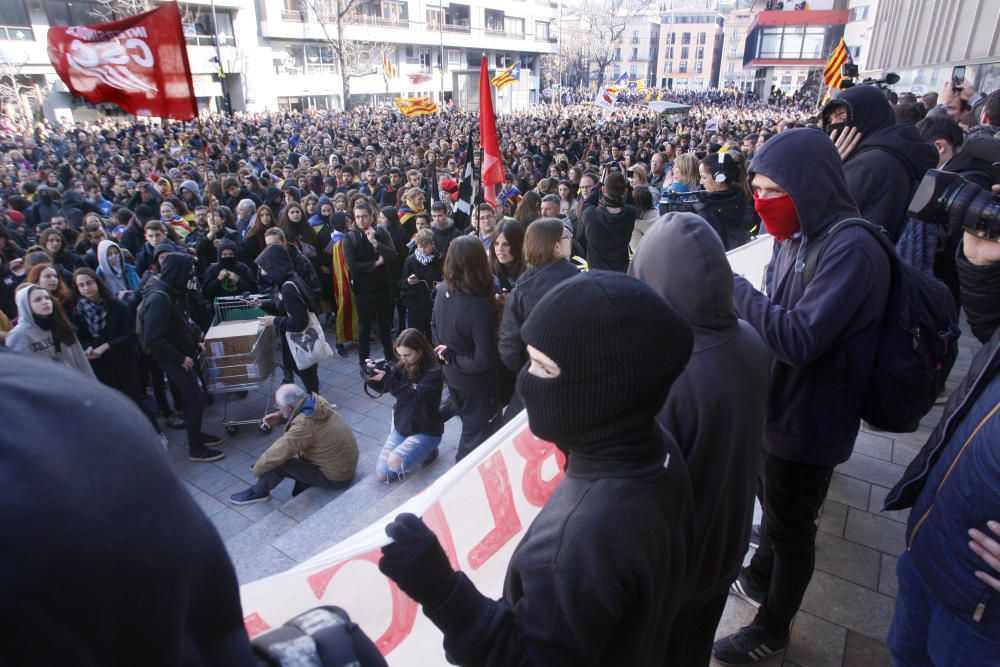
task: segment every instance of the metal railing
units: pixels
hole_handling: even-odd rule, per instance
[[[347,17],[346,23],[354,25],[360,25],[395,28],[409,28],[409,18],[386,18],[368,15],[353,14]]]

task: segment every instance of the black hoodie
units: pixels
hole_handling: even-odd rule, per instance
[[[887,229],[894,243],[899,238],[913,192],[926,171],[937,164],[937,153],[933,146],[924,140],[911,123],[896,125],[892,108],[882,91],[873,86],[863,85],[849,88],[823,107],[822,116],[837,106],[846,107],[848,114],[847,125],[856,127],[862,135],[856,148],[843,164],[849,191],[864,218]]]
[[[203,275],[203,293],[206,299],[210,302],[217,297],[224,296],[231,296],[253,291],[257,288],[253,270],[244,263],[239,260],[239,248],[235,241],[226,238],[221,241],[218,247],[218,261],[210,265]],[[235,273],[238,277],[236,281],[230,279],[219,281],[219,275],[224,269]],[[226,250],[233,252],[233,257],[227,260],[222,258],[222,253]]]
[[[724,593],[737,575],[749,542],[764,426],[770,356],[759,336],[747,323],[739,320],[733,308],[733,275],[718,237],[705,220],[691,213],[671,213],[654,223],[644,236],[628,271],[645,282],[675,307],[694,328],[694,346],[690,361],[673,385],[657,421],[674,436],[685,458],[694,490],[696,535],[685,607],[699,605]]]
[[[275,302],[271,309],[276,315],[274,322],[276,332],[282,337],[286,331],[303,332],[309,324],[309,312],[316,310],[307,284],[295,273],[293,263],[286,246],[281,244],[275,244],[266,247],[255,260],[274,287]]]
[[[4,396],[5,429],[0,433],[0,487],[4,494],[2,526],[4,534],[18,538],[6,540],[0,559],[0,595],[6,601],[0,616],[5,632],[3,663],[21,665],[142,665],[150,667],[185,665],[242,666],[255,664],[244,627],[235,572],[217,532],[172,470],[147,419],[126,396],[72,371],[25,355],[3,354],[0,394]],[[75,437],[66,437],[66,424],[73,424]]]
[[[143,322],[141,346],[158,362],[180,365],[186,357],[197,358],[200,337],[195,334],[196,327],[190,322],[186,309],[187,285],[193,274],[193,259],[185,253],[173,252],[165,256],[159,273],[150,279],[143,292],[143,302],[140,317]]]
[[[752,160],[749,171],[769,177],[790,194],[800,219],[802,232],[785,241],[776,241],[766,276],[766,296],[740,276],[734,276],[734,301],[738,314],[754,327],[774,356],[771,368],[764,442],[766,452],[796,462],[817,465],[835,465],[849,459],[860,424],[861,401],[873,361],[887,299],[890,280],[889,260],[879,241],[867,230],[856,226],[834,234],[824,249],[812,281],[806,287],[802,273],[807,246],[839,221],[860,216],[850,196],[838,152],[828,137],[816,129],[796,129],[783,132],[768,140]]]

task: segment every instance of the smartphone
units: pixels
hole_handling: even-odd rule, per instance
[[[957,91],[961,89],[964,83],[966,70],[965,66],[957,66],[953,68],[952,77],[952,86],[955,91]]]

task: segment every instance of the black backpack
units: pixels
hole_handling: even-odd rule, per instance
[[[144,330],[145,324],[145,312],[148,306],[149,298],[152,294],[157,293],[164,295],[169,301],[172,297],[164,291],[154,289],[145,294],[136,311],[136,333],[140,349],[147,354],[151,353],[149,348],[146,343]]]
[[[891,281],[887,304],[871,373],[866,386],[861,415],[866,422],[882,430],[898,433],[907,433],[915,431],[940,394],[957,356],[959,335],[957,308],[949,289],[934,277],[926,275],[901,259],[887,233],[882,227],[861,219],[847,219],[836,223],[807,248],[803,275],[806,285],[812,280],[824,248],[837,231],[855,226],[868,229],[884,248],[890,260]]]

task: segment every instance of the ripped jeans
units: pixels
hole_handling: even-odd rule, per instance
[[[432,436],[424,434],[416,434],[405,436],[392,429],[389,434],[379,456],[376,466],[376,473],[380,476],[392,480],[403,476],[424,462],[432,452],[436,450],[441,441],[441,436]],[[389,455],[394,455],[403,461],[396,471],[390,467],[388,461]]]

